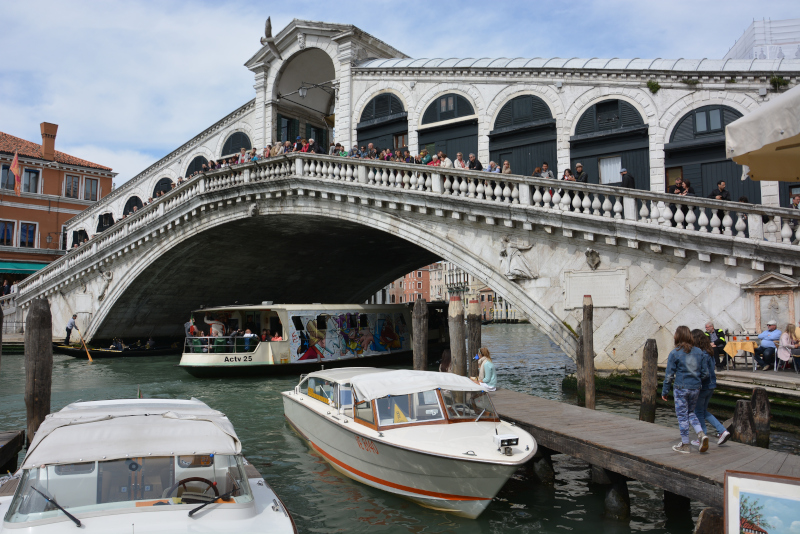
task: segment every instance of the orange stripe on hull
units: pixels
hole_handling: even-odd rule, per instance
[[[312,447],[330,461],[350,472],[360,477],[382,485],[422,496],[442,499],[456,501],[481,501],[492,500],[488,498],[456,495],[434,492],[410,487],[398,484],[375,477],[354,468],[342,462],[326,452],[312,441],[308,440]]]

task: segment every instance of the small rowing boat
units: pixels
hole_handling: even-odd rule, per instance
[[[147,349],[143,347],[132,347],[120,350],[116,349],[88,348],[89,353],[93,359],[102,358],[132,357],[159,356],[176,355],[180,354],[181,348],[166,347]],[[53,351],[57,353],[68,355],[73,357],[87,359],[86,350],[81,346],[73,346],[53,343]]]
[[[298,433],[339,472],[355,480],[409,499],[423,506],[470,518],[478,517],[518,467],[532,458],[538,446],[531,434],[500,420],[487,392],[467,378],[449,373],[402,370],[386,370],[362,367],[317,371],[303,377],[294,390],[282,392],[286,419]]]

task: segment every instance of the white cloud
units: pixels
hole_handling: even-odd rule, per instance
[[[114,182],[118,187],[156,161],[160,157],[130,149],[111,149],[99,146],[89,145],[81,146],[59,146],[58,150],[89,161],[110,166],[118,175],[114,178]]]
[[[257,0],[241,0],[227,3],[175,1],[153,2],[31,0],[4,3],[0,49],[14,51],[5,55],[0,78],[0,130],[34,141],[40,140],[38,125],[42,120],[60,124],[56,148],[79,147],[92,156],[73,154],[113,167],[123,181],[254,97],[253,76],[242,64],[259,50],[264,21],[271,14],[275,34],[294,18],[353,24],[414,57],[722,57],[754,17],[788,18],[796,16],[796,0],[774,0],[769,3],[731,0],[721,9],[717,0],[674,0],[670,2],[631,0],[576,1],[568,4],[555,0],[488,6],[485,1],[440,2],[432,13],[428,2],[412,1],[399,5],[383,1],[374,2],[365,10],[363,2],[340,2],[335,10],[320,9],[320,3],[265,4]]]
[[[775,531],[776,532],[782,532],[784,528],[784,524],[782,520],[777,516],[767,517],[769,523],[770,523]]]
[[[790,526],[789,528],[789,532],[793,534],[800,534],[800,521],[793,521]]]

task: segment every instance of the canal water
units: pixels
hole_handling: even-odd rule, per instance
[[[522,470],[514,476],[478,520],[469,520],[430,510],[355,482],[334,471],[320,456],[310,451],[284,421],[280,392],[294,387],[297,378],[195,379],[176,366],[180,355],[162,357],[88,361],[54,355],[52,410],[56,411],[74,401],[136,397],[138,388],[146,398],[197,398],[228,415],[242,440],[244,453],[287,504],[301,532],[438,533],[550,533],[570,531],[580,534],[616,532],[690,533],[702,505],[692,504],[692,517],[668,518],[664,516],[660,489],[636,482],[629,482],[632,506],[632,521],[621,523],[603,518],[603,489],[591,486],[586,464],[562,455],[554,456],[557,475],[555,486],[540,485]],[[500,386],[557,400],[572,402],[571,397],[561,393],[561,379],[575,368],[569,358],[531,325],[491,325],[483,327],[483,342],[494,355]],[[25,428],[23,356],[3,356],[0,373],[0,430]],[[637,418],[638,406],[632,402],[599,397],[597,408]],[[779,436],[775,446],[796,452],[800,449],[795,437]],[[674,415],[660,409],[657,422],[677,428]]]

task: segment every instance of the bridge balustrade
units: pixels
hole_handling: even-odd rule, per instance
[[[800,211],[616,187],[520,176],[388,162],[296,153],[224,168],[198,175],[181,184],[136,212],[118,221],[111,227],[19,284],[20,293],[26,293],[53,279],[124,239],[131,233],[153,224],[197,196],[246,186],[251,183],[297,178],[353,183],[361,188],[357,195],[364,196],[364,187],[399,190],[408,193],[516,206],[576,218],[625,221],[630,223],[667,227],[672,231],[752,242],[779,242],[791,251],[800,251]],[[180,218],[168,223],[167,228],[180,224]],[[469,213],[470,205],[465,204],[464,211]],[[89,215],[78,215],[77,220]]]

